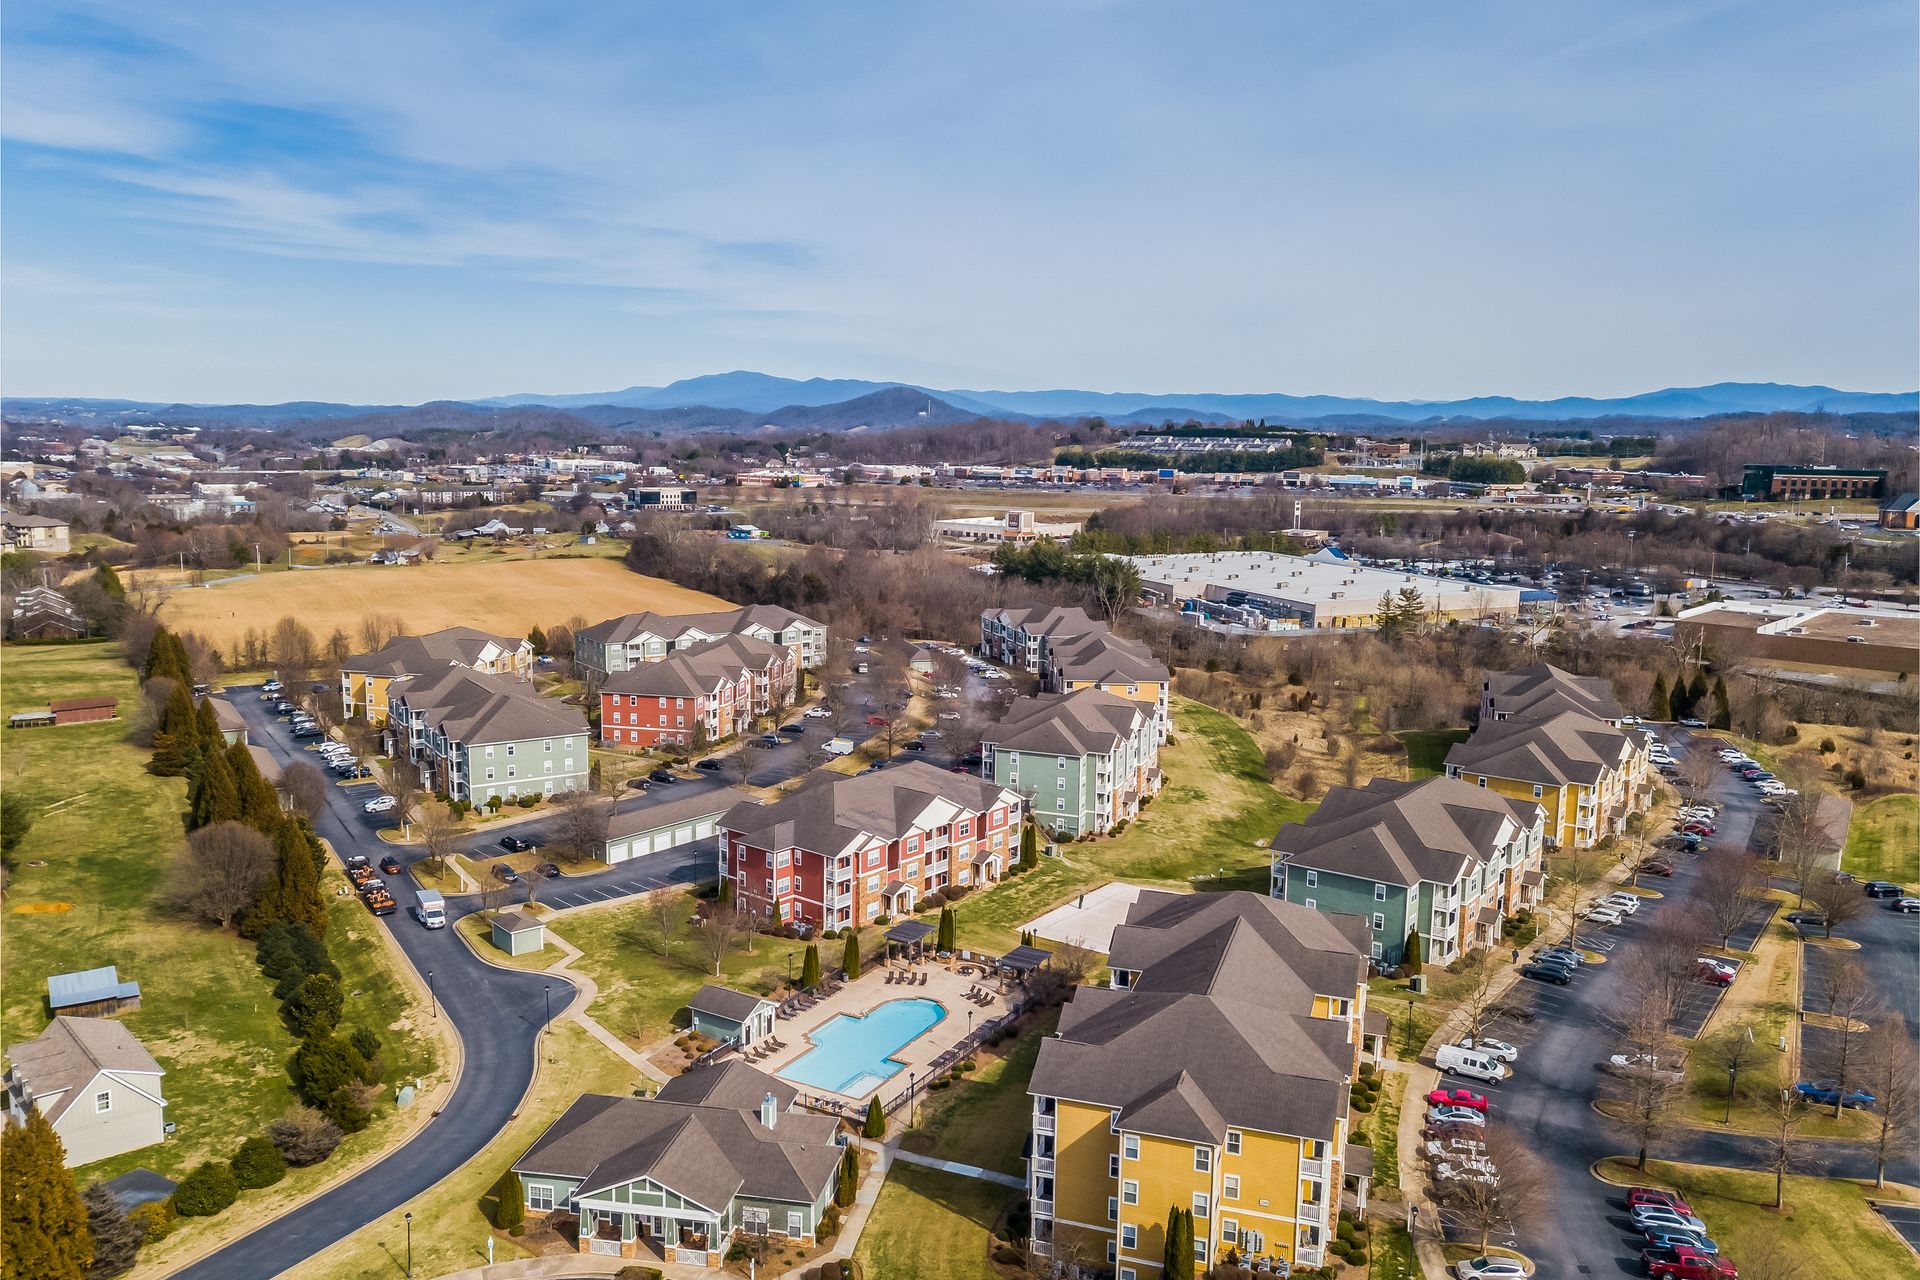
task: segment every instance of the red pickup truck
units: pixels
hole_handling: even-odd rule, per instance
[[[1734,1264],[1716,1255],[1708,1254],[1688,1246],[1649,1248],[1642,1252],[1642,1261],[1651,1280],[1737,1280],[1738,1273]]]

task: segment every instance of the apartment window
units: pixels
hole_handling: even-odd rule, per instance
[[[663,696],[657,698],[657,703],[660,708],[665,708],[667,705],[667,699]]]
[[[1303,1153],[1305,1158],[1318,1160],[1324,1157],[1326,1144],[1318,1140],[1309,1140],[1303,1144]]]
[[[485,770],[485,781],[493,781],[495,777],[495,771],[492,767]]]
[[[1129,1160],[1137,1160],[1140,1154],[1139,1139],[1137,1135],[1127,1135],[1123,1137],[1122,1150],[1123,1158]]]
[[[775,889],[776,893],[783,895],[790,891],[791,881],[786,878],[780,878],[776,883]]]
[[[1204,1219],[1208,1217],[1210,1212],[1210,1197],[1205,1193],[1195,1192],[1192,1196],[1192,1213],[1195,1219]]]
[[[1385,926],[1385,916],[1381,913],[1374,913],[1372,917],[1372,929],[1376,931],[1384,930]]]
[[[527,1184],[527,1207],[538,1212],[550,1211],[556,1206],[553,1187],[547,1184]]]
[[[505,749],[506,755],[510,757],[515,755],[515,744],[508,744]]]
[[[1128,1205],[1137,1205],[1139,1201],[1139,1182],[1132,1180],[1128,1180],[1122,1183],[1121,1202]]]
[[[1109,1196],[1106,1201],[1107,1217],[1109,1221],[1117,1221],[1119,1203],[1117,1198]]]
[[[1483,789],[1487,789],[1487,779],[1481,776],[1478,780],[1478,786]]]
[[[1110,1153],[1109,1158],[1108,1167],[1109,1171],[1108,1176],[1111,1179],[1118,1179],[1120,1172],[1120,1159],[1119,1155]]]
[[[1193,1167],[1196,1172],[1209,1172],[1211,1168],[1212,1148],[1204,1146],[1195,1146]]]
[[[1313,870],[1305,870],[1305,885],[1310,888],[1317,887],[1317,871]]]
[[[1543,785],[1538,784],[1533,784],[1532,791],[1533,798],[1537,799],[1542,798],[1544,791]]]
[[[550,753],[553,748],[553,744],[551,740],[543,742],[543,747],[546,752]]]
[[[1387,897],[1387,887],[1382,883],[1376,883],[1374,886],[1374,900],[1378,902],[1384,902]]]
[[[1236,1220],[1222,1218],[1220,1232],[1223,1243],[1232,1244],[1238,1244],[1238,1224]]]
[[[1242,1134],[1236,1130],[1228,1130],[1226,1137],[1226,1150],[1229,1155],[1240,1155],[1242,1148]]]
[[[1116,1109],[1110,1111],[1109,1132],[1117,1135],[1120,1132],[1119,1123],[1120,1112]]]
[[[1194,1245],[1194,1256],[1196,1261],[1205,1262],[1208,1257],[1208,1242],[1204,1239],[1196,1239]]]
[[[1066,780],[1064,776],[1061,776],[1056,779],[1057,790],[1064,791],[1066,786]]]
[[[1223,1199],[1230,1200],[1238,1200],[1240,1193],[1240,1175],[1224,1175],[1223,1182]]]
[[[487,758],[493,758],[495,754],[495,748],[491,745],[487,745],[484,753]]]
[[[1310,897],[1305,899],[1303,904],[1306,908],[1311,910],[1317,908],[1317,900]]]
[[[1379,960],[1383,958],[1384,953],[1382,944],[1376,941],[1370,944],[1370,950],[1371,958],[1375,960]]]
[[[97,1114],[111,1112],[111,1092],[101,1092],[95,1095],[94,1106]]]
[[[1121,1247],[1130,1250],[1136,1249],[1138,1244],[1137,1229],[1136,1224],[1122,1224],[1121,1229]]]
[[[1106,1262],[1111,1265],[1117,1261],[1117,1250],[1116,1241],[1109,1239],[1105,1242],[1106,1252]]]
[[[1134,1268],[1126,1267],[1120,1267],[1118,1273],[1119,1280],[1137,1280],[1137,1273]]]

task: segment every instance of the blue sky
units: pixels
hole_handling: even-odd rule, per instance
[[[1916,15],[1912,2],[1829,3],[1112,3],[641,4],[130,2],[15,0],[5,8],[1,374],[7,392],[217,401],[320,399],[394,403],[518,392],[603,390],[734,368],[972,387],[1332,393],[1402,398],[1623,393],[1724,379],[1818,382],[1867,391],[1919,386]]]

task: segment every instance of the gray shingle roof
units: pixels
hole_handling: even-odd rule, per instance
[[[1483,722],[1466,742],[1451,747],[1445,763],[1478,774],[1546,785],[1596,784],[1607,770],[1622,768],[1631,756],[1631,743],[1625,733],[1583,712],[1564,710],[1538,720],[1529,719]]]
[[[772,1093],[780,1111],[784,1112],[799,1094],[790,1084],[733,1056],[719,1063],[688,1071],[671,1079],[661,1086],[656,1095],[660,1101],[723,1107],[756,1113],[766,1095]]]
[[[650,696],[697,697],[712,694],[719,686],[736,682],[744,672],[766,673],[787,659],[785,647],[748,635],[728,635],[672,653],[660,661],[640,664],[610,676],[601,688],[604,693]]]
[[[41,1105],[50,1123],[57,1120],[81,1095],[80,1090],[102,1072],[157,1077],[148,1085],[156,1094],[163,1069],[125,1026],[114,1020],[58,1016],[36,1039],[12,1047],[8,1052],[15,1078],[24,1078],[36,1098],[53,1100]]]
[[[625,644],[642,637],[653,636],[668,640],[677,640],[691,633],[714,637],[737,634],[757,627],[778,634],[797,624],[820,630],[824,625],[794,611],[777,606],[753,605],[733,610],[675,615],[648,611],[612,618],[582,630],[577,636],[605,644]]]
[[[1490,674],[1487,678],[1488,694],[1495,717],[1502,719],[1524,718],[1539,719],[1563,710],[1577,710],[1602,720],[1617,721],[1623,713],[1610,683],[1605,678],[1576,676],[1548,663],[1538,663],[1510,671]]]
[[[1459,780],[1440,777],[1417,782],[1376,779],[1363,788],[1335,787],[1308,820],[1283,826],[1273,840],[1272,850],[1291,866],[1301,866],[1410,888],[1419,880],[1450,885],[1475,863],[1484,863],[1498,851],[1502,830],[1531,830],[1539,808],[1534,802],[1515,800]]]
[[[586,734],[586,718],[579,709],[535,695],[524,681],[451,664],[434,674],[410,676],[393,684],[389,697],[403,699],[410,710],[425,712],[427,722],[452,739],[468,745]]]
[[[1107,684],[1119,682],[1166,682],[1170,677],[1168,670],[1145,646],[1121,638],[1104,629],[1060,642],[1049,642],[1049,662],[1062,679]]]
[[[753,794],[738,787],[729,786],[663,802],[650,803],[645,799],[615,811],[608,823],[608,839],[614,840],[706,818],[723,815],[740,803],[755,801]]]
[[[439,671],[451,662],[471,667],[479,661],[490,643],[510,653],[517,650],[524,641],[488,633],[469,627],[453,627],[419,636],[399,636],[375,652],[348,657],[340,668],[347,672],[380,676],[422,675]]]
[[[1109,754],[1138,731],[1150,716],[1145,705],[1090,687],[1071,692],[1022,698],[1011,704],[1001,722],[983,736],[994,747],[1031,753],[1074,757]]]
[[[773,849],[798,848],[819,852],[837,852],[859,839],[873,837],[891,841],[909,833],[928,810],[941,800],[974,814],[1018,797],[1011,790],[973,776],[953,774],[917,760],[882,772],[849,777],[819,774],[792,794],[767,805],[743,803],[730,810],[720,822],[725,829],[740,834],[756,847]]]
[[[705,984],[689,1002],[689,1007],[696,1012],[708,1013],[736,1022],[749,1018],[761,1005],[771,1003],[766,997],[738,991],[715,984]]]

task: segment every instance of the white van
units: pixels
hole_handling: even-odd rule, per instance
[[[856,745],[852,740],[844,737],[837,737],[830,740],[821,748],[827,754],[835,756],[844,756],[852,754],[855,749]]]
[[[1497,1083],[1507,1078],[1511,1072],[1506,1065],[1483,1053],[1453,1045],[1445,1045],[1437,1051],[1436,1064],[1440,1070],[1483,1081]]]

